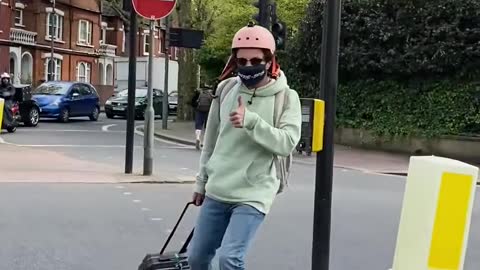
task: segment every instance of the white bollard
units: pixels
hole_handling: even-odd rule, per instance
[[[392,270],[463,270],[464,263],[477,180],[479,171],[477,167],[451,159],[430,156],[412,157],[410,162],[396,247]]]

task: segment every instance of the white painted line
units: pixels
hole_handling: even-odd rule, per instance
[[[179,170],[189,170],[189,168],[186,168],[184,167]]]
[[[141,200],[132,200],[133,203],[141,203]]]
[[[123,195],[128,195],[126,196],[131,195],[133,194],[130,192],[124,192]]]
[[[106,125],[102,126],[102,131],[105,132],[109,132],[109,128],[116,126],[118,124],[108,124],[110,125]]]
[[[172,229],[169,229],[165,231],[167,232],[165,233],[170,234],[173,230]]]
[[[125,145],[72,145],[60,144],[56,145],[52,144],[51,145],[47,144],[41,145],[31,145],[25,144],[27,145],[19,145],[17,146],[28,147],[63,147],[82,148],[125,148]],[[140,145],[136,145],[133,147],[138,148],[142,148],[144,147]]]
[[[145,211],[152,211],[148,208],[141,208],[141,211],[147,212]]]
[[[70,129],[66,130],[52,129],[22,129],[22,132],[27,132],[27,133],[31,132],[35,133],[40,132],[59,132],[64,133],[68,132],[83,133],[101,133],[106,131],[98,130],[74,130]],[[125,131],[107,131],[110,133],[125,133]]]
[[[121,185],[118,185],[114,188],[120,189],[124,189],[125,187]]]
[[[5,144],[5,142],[3,138],[1,136],[0,138],[0,144]]]
[[[163,218],[151,218],[152,221],[163,221]]]

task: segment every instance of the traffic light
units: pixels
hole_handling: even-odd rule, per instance
[[[266,28],[269,28],[269,11],[268,13],[269,6],[269,0],[259,0],[253,3],[253,5],[258,9],[258,13],[252,17],[258,22],[258,24]]]
[[[277,21],[273,23],[272,28],[272,33],[275,39],[276,45],[277,50],[281,50],[285,49],[286,38],[287,30],[286,25],[284,22],[280,21]]]

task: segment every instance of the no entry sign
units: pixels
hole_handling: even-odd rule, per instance
[[[176,0],[131,0],[136,13],[145,18],[151,20],[158,20],[168,16],[173,10],[176,4]]]

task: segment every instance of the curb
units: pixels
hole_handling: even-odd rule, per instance
[[[162,134],[158,132],[154,132],[154,136],[158,138],[170,141],[191,146],[195,146],[196,144],[196,143],[187,139],[182,138],[170,135],[168,135]]]

